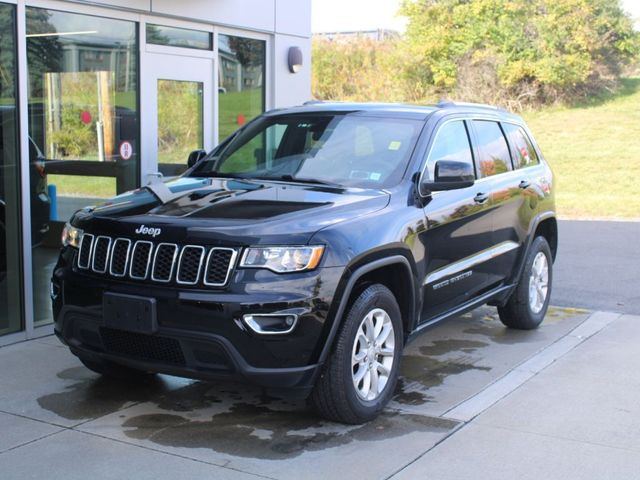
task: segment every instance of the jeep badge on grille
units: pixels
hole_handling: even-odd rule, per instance
[[[161,233],[161,229],[159,228],[154,228],[148,227],[143,224],[135,230],[135,233],[139,234],[150,235],[155,238],[155,237]]]

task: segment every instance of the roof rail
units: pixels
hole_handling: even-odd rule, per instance
[[[311,105],[321,104],[326,103],[322,100],[308,100],[303,103],[304,106]]]
[[[486,104],[467,102],[459,102],[446,99],[440,99],[436,106],[441,108],[446,107],[455,106],[466,107],[483,108],[495,110],[503,110],[502,108],[495,106]]]

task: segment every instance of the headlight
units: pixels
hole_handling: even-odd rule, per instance
[[[84,231],[73,226],[69,223],[66,223],[62,231],[61,241],[63,246],[71,246],[75,248],[79,248],[81,239]]]
[[[309,270],[316,268],[320,261],[324,250],[324,246],[297,246],[293,247],[285,246],[279,246],[275,247],[264,247],[256,248],[254,247],[246,249],[240,264],[241,267],[256,268],[263,268],[271,270],[277,273],[294,272]]]

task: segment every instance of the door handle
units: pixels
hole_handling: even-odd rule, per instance
[[[489,199],[489,194],[485,193],[478,193],[474,198],[474,202],[478,204],[481,204],[485,202]]]
[[[523,180],[519,183],[518,187],[521,189],[525,189],[529,187],[530,186],[530,182],[526,181],[527,180]]]

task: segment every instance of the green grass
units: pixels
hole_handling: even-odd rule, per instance
[[[523,114],[546,157],[555,172],[558,211],[561,216],[579,218],[605,217],[610,218],[640,218],[640,188],[637,183],[640,178],[640,78],[623,79],[623,88],[614,95],[593,99],[589,102],[572,107],[552,108]]]
[[[219,109],[220,113],[219,124],[219,138],[221,142],[232,133],[239,128],[237,121],[238,114],[242,114],[247,122],[262,112],[262,90],[257,89],[238,92],[228,92],[223,94],[219,94]]]
[[[90,197],[109,198],[116,195],[116,179],[108,177],[91,177],[63,175],[48,175],[47,180],[49,185],[56,184],[57,195],[62,196]]]

